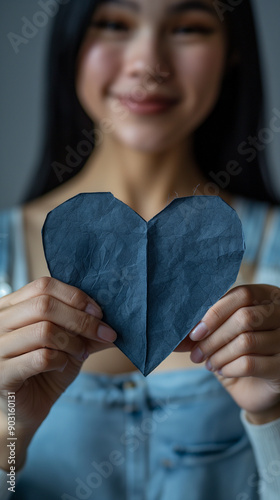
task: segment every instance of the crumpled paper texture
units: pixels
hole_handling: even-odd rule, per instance
[[[241,223],[235,211],[218,196],[197,196],[176,198],[150,220],[146,221],[132,209],[109,192],[80,193],[63,203],[47,214],[42,230],[43,245],[47,264],[52,277],[79,288],[95,300],[103,309],[103,320],[117,332],[118,337],[115,343],[145,376],[157,367],[178,345],[201,319],[208,309],[223,296],[236,280],[245,249],[244,237]]]

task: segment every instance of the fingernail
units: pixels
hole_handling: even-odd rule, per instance
[[[87,349],[79,358],[80,361],[84,361],[89,357],[89,353]]]
[[[213,367],[210,360],[208,359],[206,363],[206,368],[210,371],[214,370],[213,369]]]
[[[108,342],[113,342],[116,340],[117,336],[116,332],[110,328],[103,325],[99,325],[97,332],[97,336],[101,339]]]
[[[86,307],[85,312],[89,314],[99,318],[100,319],[101,319],[103,315],[102,310],[93,304],[92,303],[88,303],[88,305]]]
[[[89,356],[89,352],[86,350],[83,355],[82,355],[80,359],[81,361],[85,361]]]
[[[203,322],[201,321],[192,331],[189,335],[189,337],[192,339],[190,340],[197,341],[202,340],[209,332],[207,325]]]
[[[204,358],[205,357],[203,353],[199,347],[197,347],[192,351],[191,356],[191,360],[196,363],[197,363],[201,362]]]

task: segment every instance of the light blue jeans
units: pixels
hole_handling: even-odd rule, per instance
[[[114,376],[81,373],[58,400],[32,440],[25,467],[17,483],[13,499],[22,500],[222,500],[257,500],[257,472],[253,453],[239,416],[240,410],[213,374],[203,368],[195,369],[153,374],[145,378],[140,372]]]

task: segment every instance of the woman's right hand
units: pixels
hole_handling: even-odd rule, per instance
[[[46,417],[54,403],[78,374],[83,362],[89,354],[115,346],[112,342],[116,339],[116,333],[107,325],[101,321],[103,315],[101,310],[94,300],[81,290],[50,277],[43,277],[30,283],[11,294],[5,296],[0,299],[0,414],[7,415],[7,391],[15,393],[16,432],[26,431],[34,434],[36,430]]]

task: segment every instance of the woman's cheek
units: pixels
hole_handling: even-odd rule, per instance
[[[196,84],[199,83],[204,84],[209,78],[213,80],[220,80],[223,73],[224,63],[224,58],[219,47],[216,46],[209,48],[202,45],[190,50],[186,57],[181,57],[179,61],[180,66],[186,77],[193,78]]]
[[[85,68],[91,79],[91,84],[98,90],[103,90],[102,87],[110,84],[117,72],[118,62],[118,51],[114,47],[98,46],[99,45],[92,47],[87,56],[84,64]]]
[[[107,92],[114,78],[118,71],[119,61],[119,57],[118,50],[114,47],[102,44],[93,44],[88,44],[80,54],[76,85],[78,97],[84,106],[92,108],[98,106],[99,102],[91,102],[89,99],[99,98]]]
[[[189,51],[189,53],[177,61],[178,68],[181,68],[180,72],[182,81],[181,84],[185,90],[187,95],[191,95],[195,98],[210,103],[218,97],[224,72],[224,55],[220,48],[215,46],[210,48],[199,46],[194,49]]]

